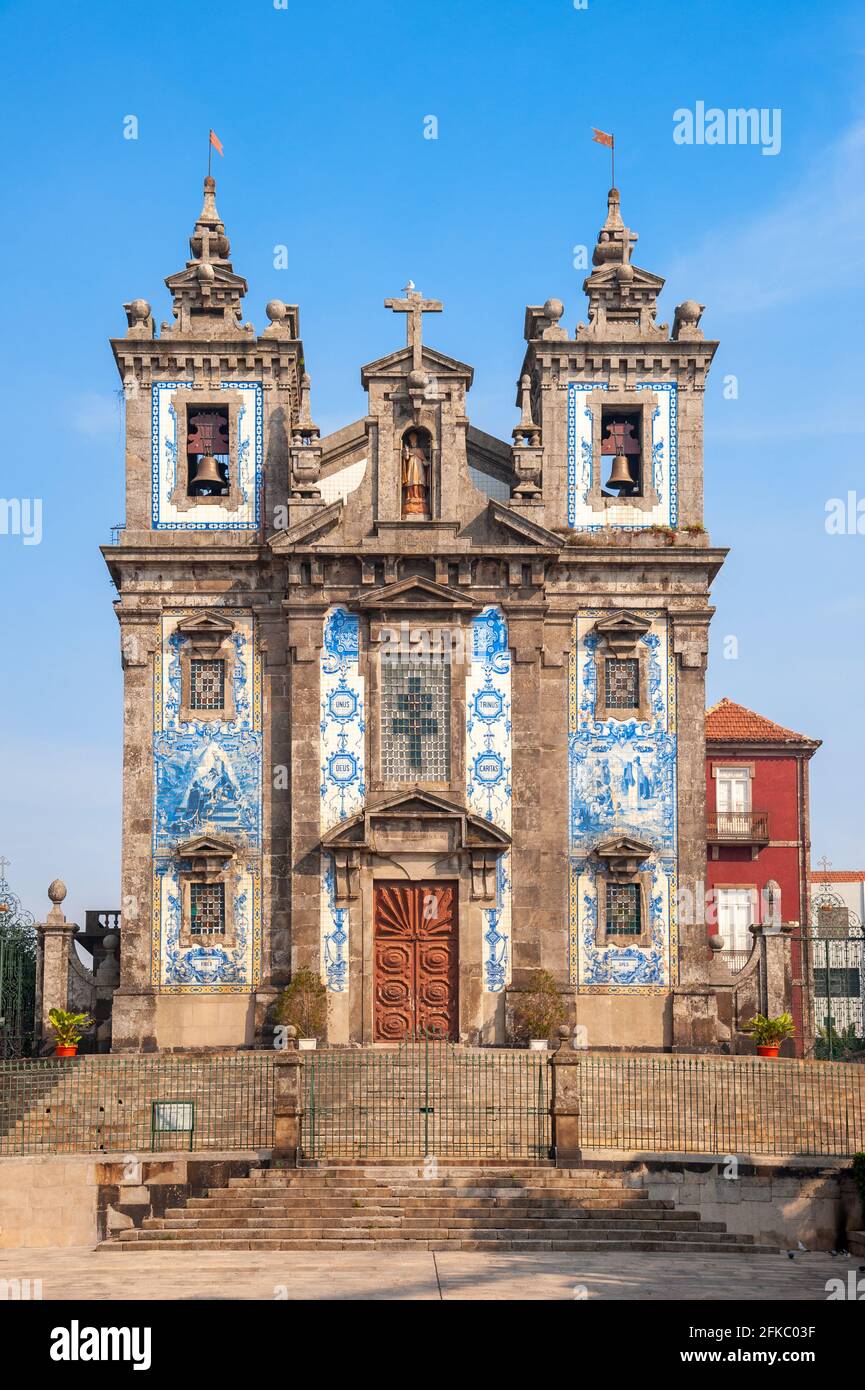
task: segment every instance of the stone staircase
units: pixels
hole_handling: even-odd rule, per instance
[[[101,1244],[99,1250],[118,1253],[148,1250],[345,1250],[525,1252],[574,1251],[709,1253],[775,1253],[775,1247],[755,1243],[750,1237],[728,1233],[723,1223],[702,1221],[698,1211],[679,1210],[672,1201],[649,1200],[646,1189],[628,1186],[615,1171],[586,1168],[562,1170],[529,1161],[508,1160],[475,1165],[439,1163],[434,1176],[423,1176],[423,1165],[333,1162],[293,1169],[256,1169],[246,1178],[232,1178],[229,1185],[143,1221],[143,1227],[121,1231]]]

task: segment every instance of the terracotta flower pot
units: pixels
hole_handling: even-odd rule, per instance
[[[766,1044],[756,1046],[757,1055],[764,1057],[772,1057],[777,1058],[779,1054],[779,1044],[772,1045]]]
[[[55,1045],[55,1056],[60,1057],[73,1057],[77,1055],[77,1045],[69,1045],[65,1046],[59,1045]]]

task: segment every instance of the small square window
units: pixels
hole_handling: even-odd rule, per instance
[[[621,658],[607,657],[604,663],[605,687],[605,704],[608,709],[637,709],[640,703],[639,696],[639,660],[635,658]]]
[[[191,883],[190,888],[190,936],[225,936],[225,891],[223,883]]]
[[[641,936],[641,908],[639,884],[606,883],[606,936]]]
[[[192,658],[190,665],[190,705],[192,709],[205,710],[222,710],[225,704],[225,664],[223,660],[198,659]]]

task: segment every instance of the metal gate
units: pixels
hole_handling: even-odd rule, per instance
[[[304,1157],[548,1157],[550,1148],[549,1089],[546,1053],[473,1048],[427,1038],[395,1048],[327,1049],[305,1053],[303,1143]]]
[[[11,1058],[31,1055],[34,1030],[35,984],[35,953],[28,943],[14,937],[8,937],[0,930],[0,1058]]]
[[[19,897],[11,890],[4,872],[10,860],[0,856],[0,1059],[29,1056],[32,1050],[34,1034],[36,967],[36,945],[32,914],[22,908]]]

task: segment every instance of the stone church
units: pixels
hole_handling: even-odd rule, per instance
[[[471,366],[428,345],[439,303],[410,285],[383,304],[405,329],[405,344],[361,368],[367,413],[323,438],[316,425],[297,307],[272,299],[262,333],[242,319],[246,282],[235,270],[209,176],[185,267],[167,278],[174,314],[157,333],[148,301],[129,301],[127,335],[112,342],[126,402],[126,524],[104,554],[116,588],[124,683],[124,738],[121,983],[114,1000],[113,1049],[235,1048],[261,1045],[276,995],[301,966],[319,972],[327,990],[329,1043],[399,1043],[426,1029],[473,1044],[506,1044],[514,998],[549,970],[590,1047],[714,1048],[722,1030],[702,914],[679,907],[705,874],[704,684],[711,582],[724,558],[703,529],[703,389],[717,343],[705,340],[695,300],[677,306],[671,329],[656,320],[662,279],[631,262],[636,235],[624,225],[614,188],[586,280],[587,319],[568,329],[559,299],[526,308],[512,441],[496,439],[470,423]]]

